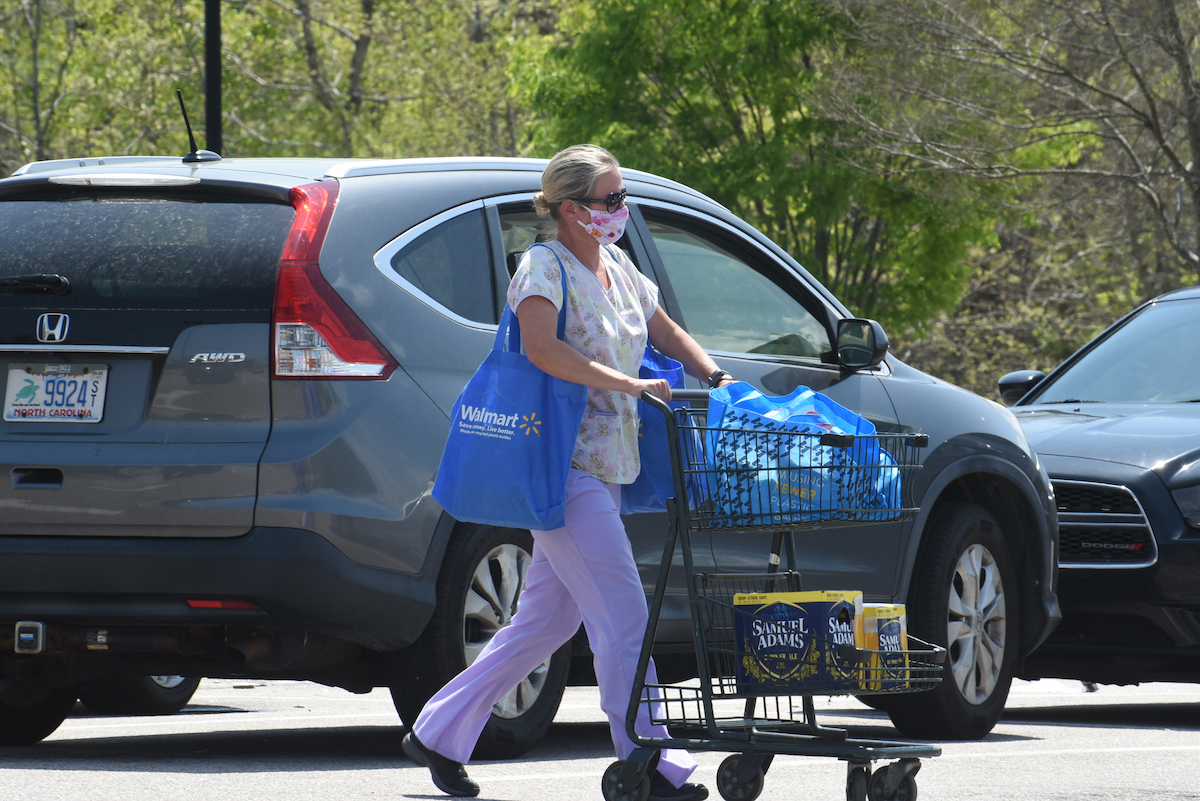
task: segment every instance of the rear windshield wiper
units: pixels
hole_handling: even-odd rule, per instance
[[[1063,399],[1065,400],[1047,401],[1044,402],[1045,405],[1060,404],[1094,403],[1102,403],[1105,401],[1095,400],[1071,399]]]
[[[29,275],[6,277],[0,277],[0,291],[38,291],[51,293],[55,295],[65,295],[73,291],[70,282],[65,276],[57,274],[35,274]]]

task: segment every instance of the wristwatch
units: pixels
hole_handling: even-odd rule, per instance
[[[711,388],[716,388],[721,381],[728,379],[733,380],[732,374],[724,370],[718,369],[707,379]]]

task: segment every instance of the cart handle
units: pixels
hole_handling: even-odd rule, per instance
[[[705,389],[696,389],[672,388],[672,401],[707,401],[711,390]],[[665,402],[648,392],[644,391],[641,394],[641,399],[662,412],[669,414],[670,409]]]

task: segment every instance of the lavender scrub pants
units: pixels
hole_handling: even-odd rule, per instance
[[[467,763],[494,705],[574,634],[582,620],[594,655],[602,709],[606,713],[618,759],[624,759],[636,748],[625,733],[625,719],[648,615],[644,592],[620,514],[620,488],[572,468],[568,475],[565,527],[550,531],[534,531],[534,551],[517,612],[510,625],[498,631],[473,664],[447,684],[425,705],[412,730],[427,748],[456,762]],[[664,749],[657,771],[676,788],[685,782],[698,765],[685,750]],[[644,704],[635,729],[642,735],[668,737],[665,727],[651,726]],[[654,664],[650,662],[647,684],[657,684]]]

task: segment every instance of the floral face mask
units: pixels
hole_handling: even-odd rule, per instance
[[[599,211],[589,209],[591,216],[591,221],[576,220],[576,222],[591,234],[602,245],[615,242],[620,239],[624,232],[629,216],[629,211],[627,207],[622,207],[613,212]]]

